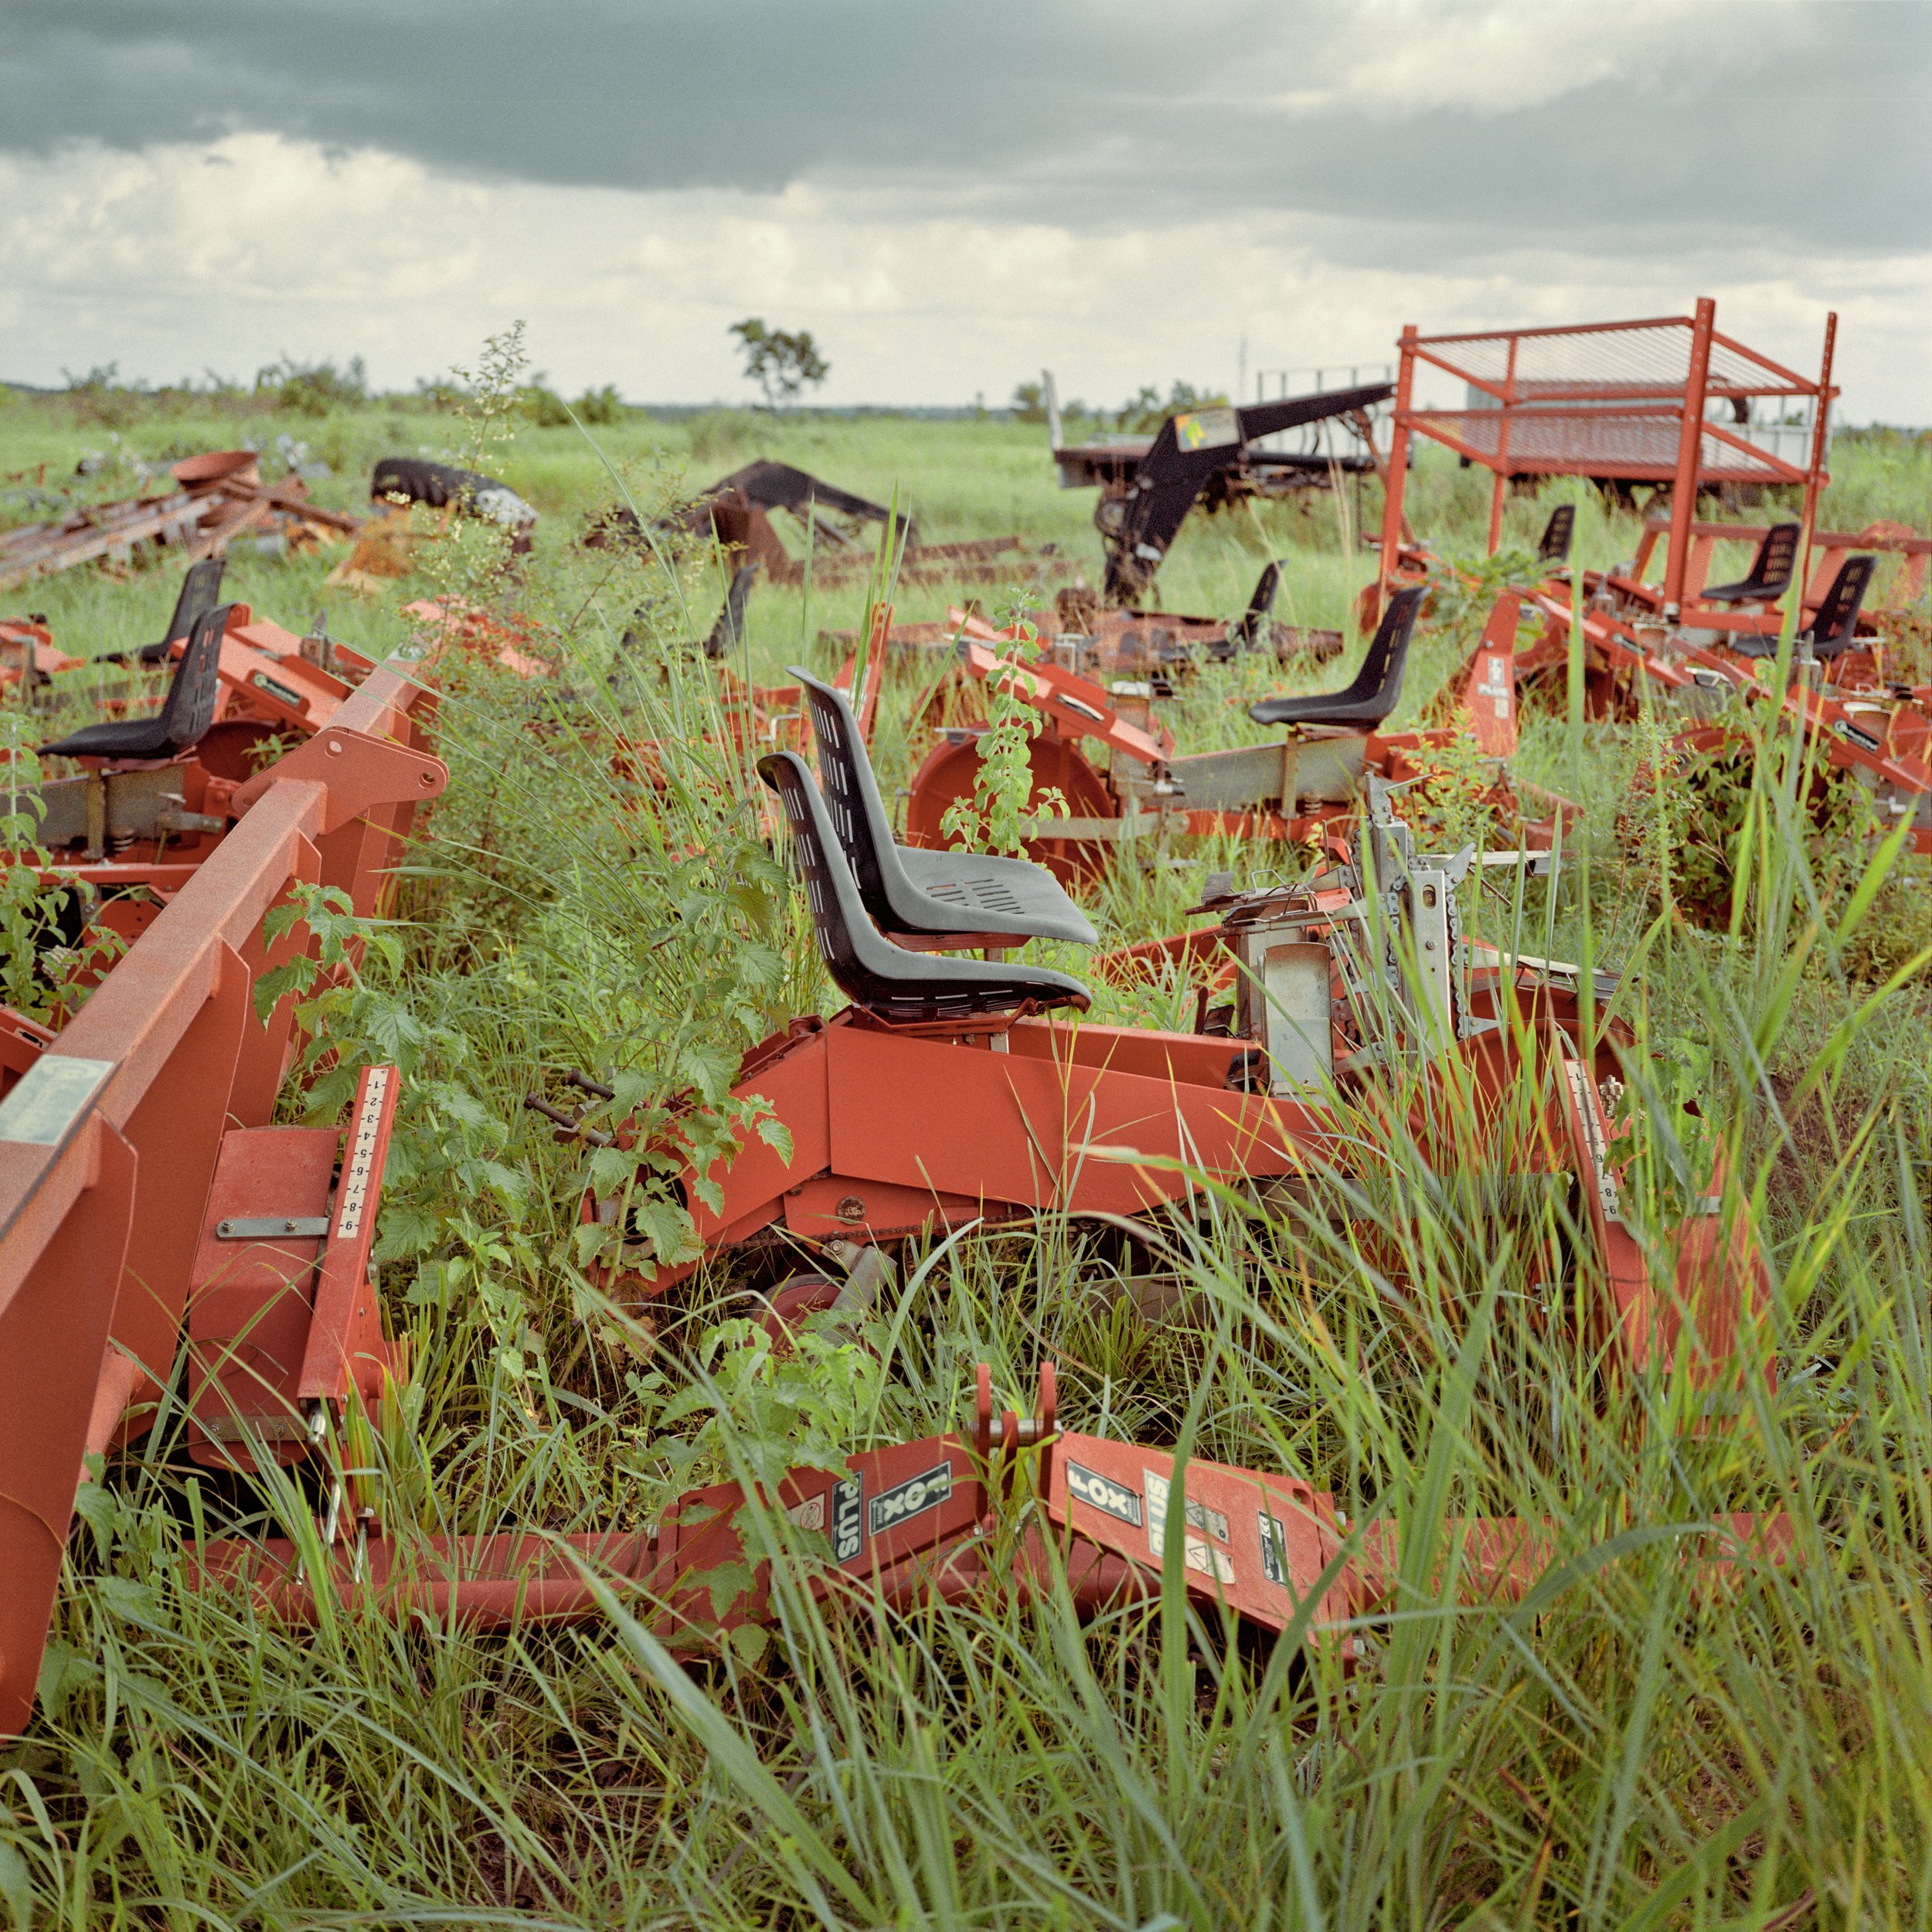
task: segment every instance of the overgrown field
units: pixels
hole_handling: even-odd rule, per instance
[[[1400,1522],[1409,1587],[1346,1679],[1330,1654],[1240,1645],[1182,1601],[1080,1627],[1063,1600],[836,1620],[787,1589],[771,1641],[687,1672],[631,1622],[488,1638],[334,1617],[299,1634],[180,1585],[182,1545],[209,1524],[287,1525],[315,1497],[215,1484],[188,1463],[176,1408],[85,1488],[33,1731],[0,1751],[0,1900],[21,1925],[1294,1927],[1925,1925],[1932,1917],[1932,910],[1908,862],[1806,835],[1796,748],[1773,739],[1738,802],[1751,815],[1729,931],[1682,917],[1680,866],[1698,808],[1634,782],[1665,730],[1532,716],[1517,771],[1585,808],[1556,885],[1471,909],[1481,935],[1621,972],[1614,1006],[1654,1055],[1631,1104],[1653,1147],[1675,1146],[1695,1107],[1729,1160],[1722,1212],[1750,1218],[1774,1284],[1750,1394],[1710,1410],[1672,1375],[1619,1372],[1563,1317],[1533,1218],[1499,1210],[1491,1176],[1430,1168],[1411,1144],[1293,1223],[1228,1199],[1134,1247],[1069,1226],[954,1240],[908,1255],[858,1347],[815,1335],[782,1376],[715,1330],[746,1307],[728,1269],[639,1311],[596,1293],[575,1230],[585,1165],[521,1103],[577,1066],[645,1107],[725,1093],[743,1049],[798,1014],[835,1009],[795,891],[719,719],[717,669],[693,654],[723,590],[715,555],[648,563],[576,541],[621,492],[642,511],[765,454],[912,512],[931,542],[1022,530],[1100,570],[1090,493],[1059,492],[1042,431],[1007,422],[629,415],[585,434],[396,403],[311,417],[124,409],[111,429],[64,400],[0,403],[0,471],[65,479],[83,451],[107,457],[90,491],[129,494],[142,460],[292,435],[332,470],[316,496],[356,508],[376,457],[421,451],[494,470],[543,512],[534,557],[513,577],[474,535],[430,551],[420,577],[372,600],[328,590],[328,557],[237,556],[227,588],[265,615],[370,648],[400,643],[409,597],[457,590],[524,617],[556,677],[539,689],[480,665],[453,678],[438,726],[453,777],[359,973],[309,1009],[319,1049],[285,1099],[287,1118],[335,1119],[359,1065],[393,1060],[406,1083],[378,1250],[387,1313],[413,1372],[364,1444],[389,1522],[455,1530],[644,1526],[685,1487],[962,1426],[978,1360],[1022,1408],[1042,1356],[1056,1359],[1069,1425],[1311,1478],[1357,1523]],[[1270,554],[1287,559],[1278,617],[1342,626],[1369,569],[1349,492],[1192,522],[1160,579],[1169,608],[1231,614]],[[1103,947],[1178,930],[1210,869],[1294,876],[1290,851],[1200,844],[1157,852],[1090,896]],[[159,637],[177,573],[80,570],[12,595],[79,655]],[[741,672],[835,668],[866,592],[759,587]],[[1932,520],[1932,447],[1881,435],[1842,441],[1825,524]],[[1556,1559],[1522,1604],[1458,1606],[1456,1520],[1477,1512],[1548,1519]],[[1257,660],[1202,673],[1168,713],[1185,749],[1256,737],[1245,703],[1291,681]],[[1722,1510],[1787,1509],[1796,1560],[1700,1588],[1698,1529]],[[1425,464],[1408,498],[1414,526],[1450,550],[1481,548],[1485,478]],[[1481,610],[1441,613],[1417,651],[1398,725],[1417,719],[1481,622]],[[892,668],[876,755],[889,785],[903,783],[923,668]],[[1096,985],[1095,1018],[1189,1026],[1193,995],[1179,983],[1129,995]],[[1629,556],[1637,527],[1588,498],[1579,520],[1583,562]],[[1677,1181],[1659,1159],[1632,1182],[1632,1216],[1660,1226]],[[664,789],[641,798],[618,747],[657,740]],[[1531,542],[1556,490],[1512,503],[1510,536]],[[954,589],[900,594],[900,617],[940,616]],[[1091,978],[1077,948],[1035,947],[1043,961]],[[1296,683],[1345,681],[1355,648]]]

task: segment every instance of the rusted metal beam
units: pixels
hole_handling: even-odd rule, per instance
[[[430,696],[389,670],[377,669],[339,709],[332,726],[243,787],[240,821],[0,1101],[0,1732],[19,1730],[27,1715],[84,1445],[132,1431],[174,1359],[208,1188],[224,1131],[267,1121],[284,1069],[291,1017],[286,999],[264,1022],[253,1011],[256,981],[295,943],[267,945],[263,921],[298,883],[340,883],[367,910],[410,815],[445,785],[445,768],[418,747]]]

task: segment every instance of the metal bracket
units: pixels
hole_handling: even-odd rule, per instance
[[[252,1241],[281,1238],[326,1238],[331,1228],[330,1216],[276,1217],[234,1217],[219,1221],[215,1231],[217,1240]]]
[[[334,832],[376,806],[431,799],[440,795],[447,785],[447,767],[441,760],[357,730],[328,727],[247,781],[234,794],[233,808],[239,817],[266,794],[270,786],[284,778],[317,782],[327,788],[328,799],[321,831],[325,835]]]

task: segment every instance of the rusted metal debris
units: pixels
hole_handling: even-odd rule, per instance
[[[761,459],[721,479],[683,508],[654,522],[652,536],[709,538],[726,553],[734,570],[756,562],[772,583],[797,587],[806,582],[808,559],[793,555],[771,521],[774,512],[791,517],[807,546],[811,578],[819,584],[836,583],[867,574],[874,568],[877,546],[865,526],[882,532],[896,517],[893,511],[788,464]],[[899,582],[998,580],[1017,576],[1053,576],[1073,567],[1049,544],[1035,547],[1018,535],[931,545],[920,543],[916,519],[902,514],[896,518],[896,532],[905,544],[897,572]],[[647,549],[650,541],[634,510],[621,505],[607,512],[589,530],[584,541],[594,549],[619,543]]]
[[[510,536],[512,556],[528,554],[538,516],[534,509],[507,485],[488,475],[427,460],[399,457],[383,459],[374,466],[370,488],[371,514],[360,528],[352,553],[330,573],[331,585],[363,593],[410,575],[423,546],[440,535],[454,515],[468,515],[497,526]],[[439,514],[426,524],[412,512],[419,507]]]
[[[213,452],[178,463],[170,471],[179,487],[172,492],[77,509],[60,522],[30,524],[0,534],[0,590],[92,561],[127,563],[142,549],[173,548],[188,562],[223,555],[236,539],[250,533],[298,549],[342,540],[358,529],[358,519],[310,503],[304,481],[294,474],[271,486],[261,482],[259,456],[250,451]]]
[[[908,1613],[924,1606],[1051,1597],[1061,1589],[1080,1618],[1155,1606],[1171,1558],[1189,1606],[1211,1629],[1238,1626],[1266,1641],[1289,1636],[1351,1672],[1372,1655],[1370,1634],[1388,1615],[1444,1598],[1466,1607],[1514,1604],[1567,1555],[1558,1526],[1509,1515],[1449,1519],[1437,1526],[1440,1553],[1413,1603],[1403,1596],[1403,1525],[1385,1511],[1352,1522],[1332,1494],[1289,1472],[1247,1468],[1059,1427],[1055,1365],[1043,1362],[1031,1412],[996,1409],[988,1366],[978,1365],[971,1429],[860,1451],[835,1467],[798,1466],[765,1492],[730,1481],[683,1493],[645,1531],[427,1536],[344,1500],[318,1522],[325,1561],[319,1573],[291,1540],[216,1538],[190,1551],[187,1579],[196,1588],[246,1594],[260,1613],[302,1628],[332,1611],[400,1620],[423,1614],[473,1631],[596,1621],[618,1604],[675,1655],[691,1658],[731,1650],[733,1632],[775,1626],[780,1567],[830,1616]],[[1794,1558],[1796,1531],[1786,1512],[1726,1512],[1678,1527],[1691,1587],[1706,1597]]]
[[[1098,484],[1102,493],[1094,516],[1107,551],[1104,591],[1109,604],[1134,604],[1149,591],[1164,556],[1196,503],[1212,510],[1243,496],[1277,494],[1328,478],[1332,472],[1378,468],[1368,413],[1394,393],[1392,385],[1376,384],[1237,407],[1224,404],[1170,415],[1152,439],[1062,447],[1055,430],[1053,454],[1065,488]],[[1344,421],[1353,430],[1360,449],[1352,454],[1285,452],[1264,447],[1265,438],[1332,420]]]
[[[1338,629],[1284,624],[1270,615],[1281,566],[1273,562],[1264,566],[1246,609],[1233,618],[1106,607],[1092,589],[1076,586],[1059,590],[1052,607],[1022,611],[1018,617],[1042,639],[1050,662],[1080,674],[1148,681],[1156,696],[1171,696],[1174,682],[1202,662],[1226,662],[1251,649],[1270,652],[1279,663],[1299,659],[1325,660],[1341,654],[1345,640]],[[957,658],[966,632],[951,618],[896,624],[884,641],[893,651],[940,661]],[[821,644],[852,647],[857,632],[821,631]],[[968,619],[981,619],[977,600],[962,613]]]

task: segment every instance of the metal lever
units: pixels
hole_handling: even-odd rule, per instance
[[[553,1121],[563,1131],[559,1138],[580,1139],[599,1148],[614,1145],[614,1136],[584,1126],[582,1114],[570,1114],[550,1104],[534,1092],[524,1096],[523,1107]]]

